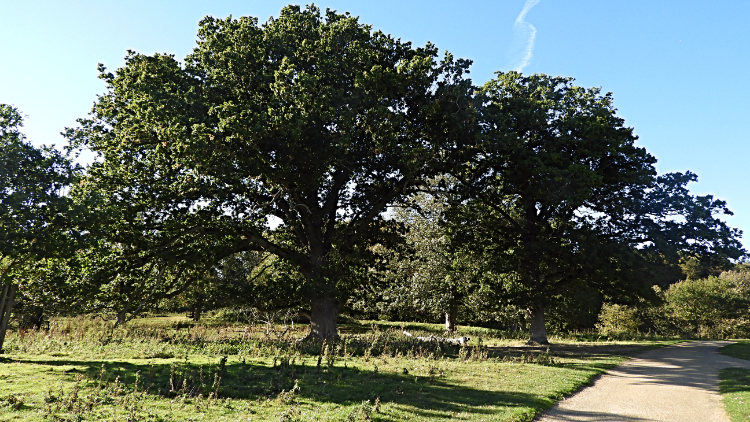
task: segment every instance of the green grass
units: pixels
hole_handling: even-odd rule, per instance
[[[583,343],[572,341],[546,349],[520,347],[515,340],[505,341],[482,328],[470,333],[486,335],[483,346],[474,337],[472,345],[464,348],[420,342],[402,335],[399,328],[372,327],[372,323],[354,324],[336,345],[296,341],[307,327],[296,327],[282,336],[276,327],[190,326],[183,317],[139,319],[125,328],[113,330],[101,321],[83,318],[55,320],[49,330],[11,334],[6,343],[6,354],[0,359],[0,420],[81,421],[97,420],[146,421],[241,420],[264,421],[331,420],[422,421],[443,420],[530,421],[537,413],[590,382],[594,376],[623,361],[626,355],[665,343]],[[410,326],[417,336],[430,332],[429,327]]]
[[[750,340],[739,340],[732,344],[725,346],[720,349],[720,353],[737,358],[741,359],[750,360]]]
[[[726,410],[733,422],[746,421],[750,420],[750,370],[741,368],[727,368],[721,370],[719,374],[720,380],[720,390]],[[744,340],[724,347],[719,351],[723,354],[741,359],[750,360],[750,341]]]
[[[728,368],[720,370],[719,374],[720,378],[720,391],[723,397],[723,401],[728,414],[733,422],[744,421],[750,420],[750,370],[741,368]]]

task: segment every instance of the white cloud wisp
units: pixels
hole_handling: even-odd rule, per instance
[[[533,50],[536,33],[536,28],[525,20],[527,13],[541,0],[526,0],[522,10],[514,22],[513,29],[514,34],[513,38],[514,52],[520,53],[520,58],[514,68],[515,71],[521,72],[531,61],[533,54]]]

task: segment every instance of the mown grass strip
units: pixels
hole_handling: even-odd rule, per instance
[[[720,349],[720,353],[737,358],[741,359],[750,360],[750,341],[746,340],[736,340],[736,342],[732,344],[725,346]]]
[[[750,370],[741,368],[725,368],[720,371],[720,391],[723,397],[723,401],[728,414],[733,422],[745,422],[750,420]]]
[[[720,383],[720,390],[726,410],[733,422],[745,422],[750,420],[750,370],[741,368],[726,368],[719,371]],[[720,353],[740,359],[750,360],[750,341],[744,340],[725,346],[720,349]]]

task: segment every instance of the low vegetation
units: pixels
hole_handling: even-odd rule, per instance
[[[628,338],[645,333],[655,332],[663,336],[678,336],[686,338],[702,338],[725,339],[746,338],[750,337],[750,274],[746,265],[737,265],[735,270],[725,271],[718,276],[684,280],[673,284],[666,290],[656,289],[658,300],[650,303],[645,301],[635,306],[628,306],[605,303],[602,307],[596,327],[599,333],[616,338]]]
[[[405,327],[415,336],[435,335],[438,325],[416,324],[401,326],[353,323],[343,325],[339,342],[298,341],[310,329],[306,326],[255,325],[195,324],[180,316],[143,318],[113,330],[111,323],[85,317],[53,319],[48,329],[13,332],[8,338],[0,372],[0,419],[67,421],[108,420],[138,421],[243,420],[289,421],[305,420],[380,421],[413,420],[485,420],[526,421],[564,396],[577,390],[602,371],[621,362],[627,355],[666,343],[657,341],[638,343],[604,341],[583,343],[571,338],[549,348],[529,347],[501,331],[467,327],[465,331],[471,338],[467,346],[425,341],[401,334]]]
[[[725,368],[720,371],[719,375],[721,379],[720,387],[720,391],[723,397],[724,406],[733,422],[746,421],[750,418],[750,370],[741,368]]]
[[[733,422],[746,421],[750,418],[750,369],[738,368],[727,368],[721,370],[719,374],[721,380],[720,385],[720,390],[726,410]],[[721,353],[741,359],[750,360],[750,341],[745,340],[726,346],[721,349]]]

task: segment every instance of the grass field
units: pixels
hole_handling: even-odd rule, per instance
[[[741,422],[750,421],[750,370],[741,368],[727,368],[720,371],[720,389],[726,409],[733,422]],[[742,359],[750,360],[750,341],[745,340],[724,347],[720,350],[723,354]]]
[[[421,341],[401,334],[405,328],[416,336],[436,333],[440,326],[362,323],[342,326],[342,339],[335,343],[296,341],[306,333],[306,326],[282,327],[267,325],[248,327],[211,323],[195,325],[182,316],[137,319],[124,328],[113,330],[105,322],[82,317],[54,320],[48,330],[12,333],[6,341],[6,353],[0,360],[0,420],[87,421],[91,420],[124,421],[370,421],[433,420],[528,421],[566,395],[577,390],[606,369],[621,362],[628,355],[672,342],[581,342],[559,338],[551,348],[525,347],[517,335],[483,328],[462,328],[462,334],[472,337],[468,347]]]

